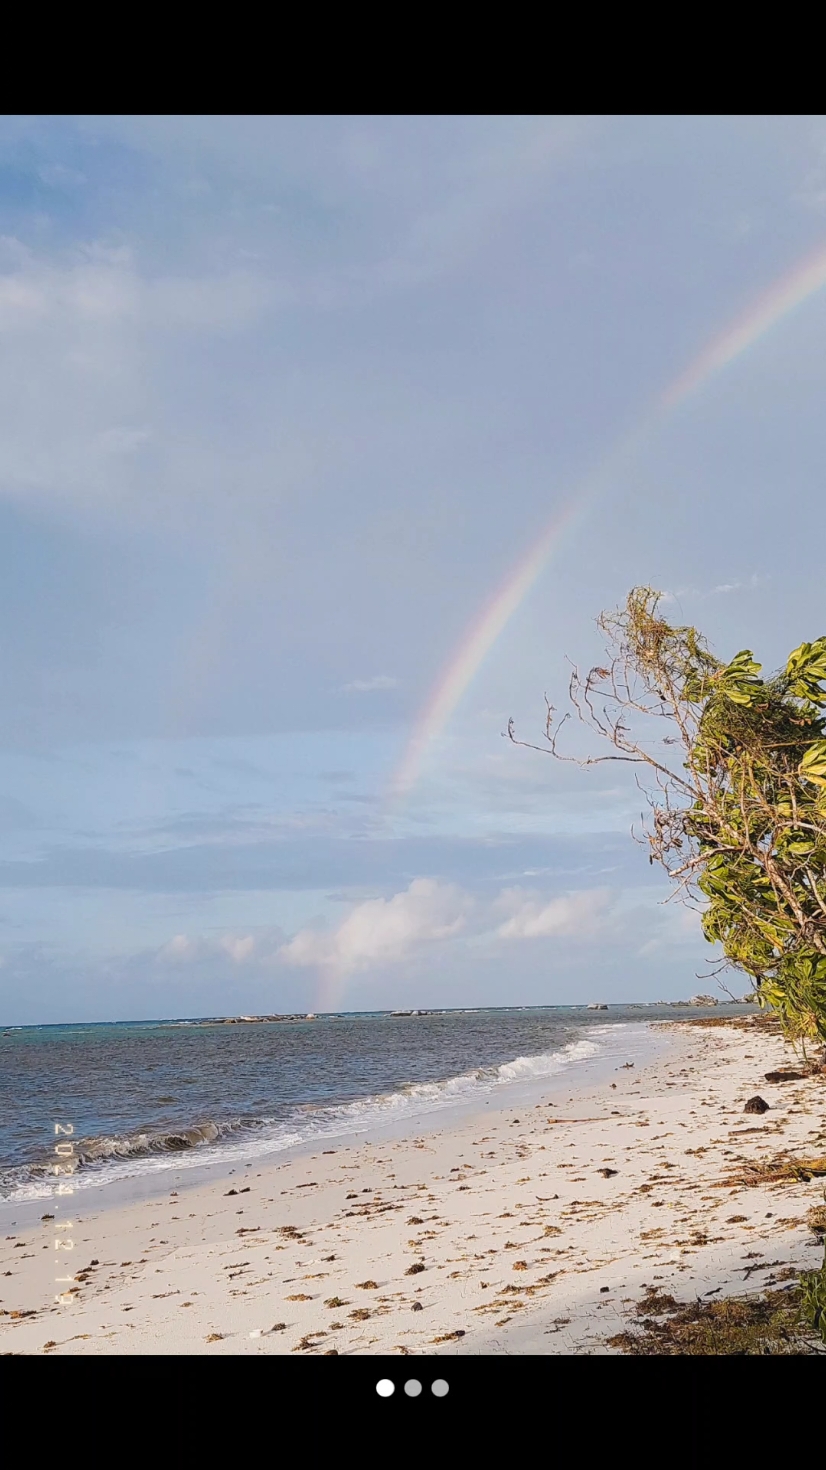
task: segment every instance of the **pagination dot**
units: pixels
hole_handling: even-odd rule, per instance
[[[377,1382],[376,1387],[376,1391],[378,1395],[384,1398],[389,1398],[395,1392],[395,1384],[390,1379],[382,1379]]]
[[[436,1379],[431,1385],[431,1391],[433,1395],[440,1398],[446,1396],[449,1391],[449,1385],[447,1381],[443,1379]]]

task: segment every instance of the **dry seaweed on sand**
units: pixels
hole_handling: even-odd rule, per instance
[[[652,1026],[659,1028],[681,1027],[686,1026],[704,1028],[729,1027],[752,1032],[757,1030],[774,1033],[779,1035],[781,1031],[779,1019],[772,1014],[760,1014],[751,1016],[696,1017],[677,1020],[663,1020],[652,1022]]]
[[[735,1187],[765,1185],[784,1182],[807,1183],[813,1178],[826,1176],[826,1156],[822,1156],[796,1159],[786,1156],[778,1156],[766,1162],[746,1162],[738,1169],[718,1182],[718,1187]]]
[[[803,1288],[797,1281],[791,1286],[757,1294],[680,1304],[670,1295],[651,1289],[637,1305],[636,1312],[642,1319],[639,1329],[618,1334],[608,1340],[608,1345],[627,1355],[738,1355],[822,1355],[825,1350],[807,1315]]]
[[[806,1223],[813,1232],[818,1235],[826,1235],[826,1204],[812,1207],[808,1212],[806,1218]]]

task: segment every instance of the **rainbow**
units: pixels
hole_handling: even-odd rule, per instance
[[[555,513],[527,555],[523,556],[481,611],[440,674],[416,725],[387,792],[391,800],[404,796],[416,784],[429,744],[441,735],[492,648],[541,575],[565,536],[577,528],[615,477],[622,461],[633,454],[641,442],[686,400],[757,343],[764,335],[826,285],[826,248],[821,247],[786,274],[704,348],[676,380],[663,391],[637,427],[614,446],[600,466],[582,482]]]

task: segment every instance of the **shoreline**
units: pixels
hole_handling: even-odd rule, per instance
[[[743,1170],[779,1155],[826,1156],[826,1073],[773,1085],[763,1074],[794,1061],[780,1035],[755,1018],[642,1023],[649,1042],[629,1066],[621,1038],[615,1053],[474,1104],[417,1116],[348,1140],[322,1139],[291,1157],[249,1159],[195,1180],[195,1170],[171,1169],[149,1195],[102,1199],[103,1189],[78,1191],[73,1200],[72,1302],[54,1304],[54,1222],[39,1217],[63,1213],[45,1199],[4,1204],[0,1267],[0,1351],[8,1353],[131,1354],[550,1354],[612,1353],[606,1339],[627,1327],[635,1302],[653,1285],[680,1298],[753,1291],[789,1272],[820,1265],[822,1247],[805,1220],[809,1209],[823,1200],[824,1179],[745,1182]],[[758,1092],[770,1106],[763,1115],[743,1114],[745,1102]]]
[[[606,1020],[553,1052],[514,1058],[498,1069],[523,1073],[507,1081],[498,1079],[471,1085],[471,1072],[427,1084],[412,1084],[412,1088],[320,1108],[318,1112],[331,1114],[325,1125],[300,1137],[289,1123],[287,1136],[252,1133],[191,1149],[115,1157],[96,1167],[81,1170],[74,1180],[79,1204],[102,1210],[162,1193],[171,1179],[178,1189],[219,1180],[238,1170],[277,1166],[317,1153],[320,1149],[406,1138],[424,1128],[450,1128],[465,1120],[483,1116],[487,1108],[528,1107],[541,1098],[587,1085],[612,1070],[615,1049],[640,1061],[666,1045],[648,1023]],[[0,1227],[36,1222],[55,1199],[55,1187],[44,1180],[23,1185],[19,1192],[0,1199]]]

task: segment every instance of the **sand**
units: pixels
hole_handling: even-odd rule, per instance
[[[18,1354],[611,1354],[607,1338],[625,1327],[646,1287],[655,1285],[682,1300],[752,1290],[785,1278],[782,1273],[821,1264],[822,1246],[806,1222],[807,1211],[824,1199],[824,1178],[753,1185],[737,1180],[745,1165],[788,1154],[800,1158],[826,1155],[826,1073],[773,1086],[763,1074],[795,1062],[779,1035],[755,1023],[709,1027],[674,1023],[662,1034],[668,1047],[648,1066],[618,1064],[609,1081],[514,1110],[494,1108],[446,1125],[433,1115],[408,1137],[351,1144],[273,1164],[254,1164],[224,1176],[105,1209],[78,1196],[39,1208],[50,1217],[12,1230],[0,1244],[0,1352]],[[763,1115],[743,1112],[754,1093],[771,1105]],[[55,1253],[57,1239],[74,1240],[73,1250]]]

